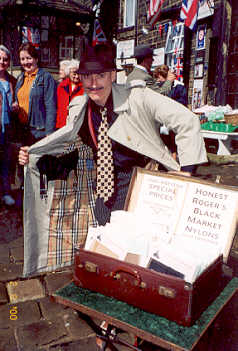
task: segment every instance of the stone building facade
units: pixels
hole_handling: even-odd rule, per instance
[[[134,45],[145,44],[149,44],[160,55],[154,63],[165,63],[169,65],[171,69],[175,69],[178,77],[182,80],[188,89],[189,95],[189,107],[194,109],[199,107],[204,104],[223,105],[229,102],[234,109],[238,102],[234,96],[234,89],[231,84],[232,76],[228,71],[229,44],[230,44],[232,13],[232,0],[201,0],[199,15],[196,30],[192,31],[183,25],[180,19],[181,0],[164,0],[159,18],[152,29],[147,23],[147,11],[149,4],[149,0],[120,0],[119,13],[119,19],[117,37],[117,46],[119,47],[117,59],[119,65],[123,67],[127,73],[132,69],[134,60],[129,55]],[[203,40],[199,40],[198,33],[204,34]],[[234,62],[229,65],[235,70]],[[237,12],[235,24],[237,23]],[[135,17],[133,21],[131,16]]]
[[[6,45],[13,54],[11,72],[17,75],[20,69],[17,50],[22,40],[22,28],[27,26],[39,29],[41,54],[41,65],[57,76],[59,60],[70,58],[80,58],[84,45],[92,40],[93,24],[96,12],[93,4],[100,4],[99,20],[108,40],[117,43],[117,63],[119,68],[123,68],[123,72],[118,75],[118,82],[124,82],[127,74],[131,71],[135,62],[133,55],[134,46],[140,44],[149,44],[158,55],[154,62],[154,66],[164,62],[177,72],[178,77],[183,81],[189,92],[189,106],[194,109],[204,104],[221,105],[229,104],[234,108],[238,108],[238,4],[237,0],[201,0],[201,9],[197,23],[197,30],[193,31],[183,26],[179,19],[182,0],[164,0],[159,18],[152,29],[147,22],[147,12],[150,0],[51,0],[1,0],[0,5],[0,42]],[[205,35],[202,44],[198,41],[198,29],[204,30]]]

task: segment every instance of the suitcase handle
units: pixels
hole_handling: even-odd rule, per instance
[[[138,271],[131,269],[128,267],[119,267],[119,268],[112,272],[112,277],[116,279],[116,277],[119,272],[123,272],[131,275],[135,277],[138,281],[138,285],[141,285],[141,278],[138,272]]]

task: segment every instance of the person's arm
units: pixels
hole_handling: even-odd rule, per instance
[[[176,79],[175,74],[170,71],[168,73],[167,79],[160,87],[158,84],[156,80],[151,77],[146,80],[146,86],[159,93],[167,96],[170,94],[172,87],[173,81]]]
[[[47,72],[46,74],[46,78],[44,81],[45,86],[44,87],[44,100],[46,112],[46,116],[45,125],[46,135],[48,135],[55,131],[56,122],[57,106],[57,86],[55,81],[51,75]]]
[[[175,133],[175,140],[177,147],[177,152],[180,165],[183,171],[188,171],[187,166],[190,166],[202,163],[207,162],[207,156],[203,138],[202,136],[200,124],[198,117],[188,109],[181,104],[164,96],[156,97],[149,89],[146,93],[146,109],[153,118],[161,124],[164,124],[167,128]]]
[[[165,81],[163,85],[161,86],[158,85],[157,82],[153,81],[154,80],[150,80],[146,81],[146,86],[151,89],[163,95],[167,95],[168,96],[171,90],[172,86],[172,82],[168,81]]]

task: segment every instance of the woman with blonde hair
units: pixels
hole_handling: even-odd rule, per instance
[[[15,201],[11,195],[11,190],[9,173],[11,157],[10,139],[11,131],[11,112],[13,108],[13,94],[16,82],[15,78],[7,72],[7,70],[10,64],[10,52],[4,45],[0,45],[0,174],[2,179],[1,183],[2,197],[2,201],[7,205],[14,205]]]

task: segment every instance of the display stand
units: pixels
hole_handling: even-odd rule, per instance
[[[226,132],[220,132],[204,130],[201,130],[203,137],[206,138],[218,140],[218,148],[217,155],[231,155],[231,144],[232,140],[238,140],[238,133],[234,132],[230,133]]]
[[[215,344],[217,349],[213,348],[214,342],[219,342],[214,331],[217,320],[220,320],[222,325],[222,317],[228,304],[238,297],[238,278],[233,278],[216,299],[202,314],[198,320],[190,327],[184,327],[177,324],[164,318],[141,310],[125,303],[89,290],[77,287],[73,282],[58,290],[52,296],[55,301],[59,303],[70,307],[82,313],[89,325],[93,323],[91,318],[95,318],[106,321],[110,325],[135,335],[141,339],[163,348],[166,350],[177,351],[220,350],[219,345]],[[98,328],[95,332],[105,341],[104,345],[110,346],[112,350],[117,350],[116,344],[123,344],[116,334],[110,332],[102,334]],[[132,345],[124,344],[134,350],[143,350]]]

